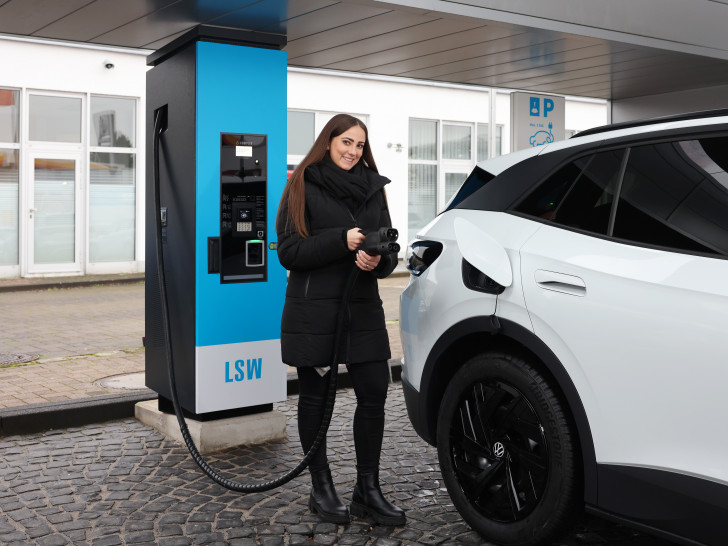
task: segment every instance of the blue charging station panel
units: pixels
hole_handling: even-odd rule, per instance
[[[147,125],[152,128],[155,110],[166,107],[168,126],[160,139],[159,168],[162,208],[167,221],[162,234],[174,358],[180,404],[189,414],[202,415],[264,406],[286,398],[286,368],[280,358],[280,319],[285,295],[286,271],[279,265],[275,248],[275,218],[286,178],[286,81],[287,58],[279,43],[257,43],[244,33],[239,43],[229,37],[222,43],[197,33],[153,57],[147,77]],[[163,339],[158,323],[160,312],[152,229],[155,213],[147,188],[147,240],[146,385],[170,400]]]

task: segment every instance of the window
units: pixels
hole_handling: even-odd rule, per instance
[[[134,99],[94,96],[91,100],[91,146],[131,148],[135,147],[135,107],[136,103]]]
[[[18,229],[19,179],[19,151],[16,149],[0,148],[0,266],[7,265],[18,265],[19,234]]]
[[[136,187],[136,99],[92,96],[90,103],[91,116],[90,123],[91,142],[89,160],[89,206],[88,235],[89,261],[93,263],[131,261],[135,259]]]
[[[408,238],[412,239],[418,231],[444,209],[473,171],[477,159],[488,159],[488,124],[414,119],[410,119],[409,132]],[[498,155],[501,148],[500,138],[502,126],[497,126],[495,147]]]
[[[438,164],[438,122],[427,120],[418,120],[412,119],[409,123],[409,144],[408,151],[409,155],[408,178],[408,238],[413,238],[416,232],[420,229],[436,215],[437,199]]]
[[[631,148],[622,186],[615,219],[614,236],[633,241],[684,250],[728,255],[728,153],[728,137],[657,144]]]
[[[313,112],[305,112],[289,110],[287,114],[287,155],[305,156],[312,146],[315,138],[315,121]]]
[[[443,143],[442,158],[445,160],[471,160],[471,137],[472,127],[468,125],[461,125],[443,124]]]
[[[468,173],[457,172],[455,173],[445,173],[445,192],[444,194],[445,200],[447,203],[458,190],[462,185],[468,177]]]
[[[549,220],[556,223],[601,234],[608,234],[610,215],[625,150],[616,150],[596,154],[578,159],[562,168],[537,187],[515,210]]]
[[[0,88],[0,142],[7,143],[19,143],[19,123],[20,119],[19,112],[19,91],[10,89],[4,89]]]
[[[19,265],[19,224],[18,220],[19,192],[19,129],[20,121],[19,98],[19,91],[0,88],[0,266],[12,265]]]
[[[483,161],[489,158],[489,148],[488,144],[489,140],[489,124],[477,123],[477,162]],[[502,139],[503,125],[498,124],[495,128],[495,152],[494,157],[502,156]]]
[[[68,143],[81,143],[82,103],[81,98],[44,95],[29,95],[29,139],[33,141]]]

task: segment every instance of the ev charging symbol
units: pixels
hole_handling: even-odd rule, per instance
[[[541,101],[540,97],[529,97],[530,101],[530,116],[541,117]],[[543,117],[548,118],[548,113],[554,110],[555,106],[553,99],[545,98],[543,102]]]
[[[540,117],[540,98],[538,97],[530,97],[530,115],[533,116]]]

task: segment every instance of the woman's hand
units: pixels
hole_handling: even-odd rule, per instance
[[[347,244],[350,251],[354,251],[364,242],[365,236],[358,228],[354,228],[347,231]]]
[[[381,255],[376,255],[372,256],[361,250],[357,252],[356,261],[356,265],[361,269],[365,271],[370,271],[374,269],[379,263],[381,259]]]

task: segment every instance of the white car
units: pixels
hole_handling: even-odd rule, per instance
[[[575,137],[480,163],[441,214],[420,231],[408,250],[409,284],[401,295],[402,383],[409,416],[418,434],[437,448],[443,478],[454,504],[469,526],[496,544],[529,545],[555,541],[585,510],[683,544],[728,544],[728,109],[608,126],[583,132]]]

